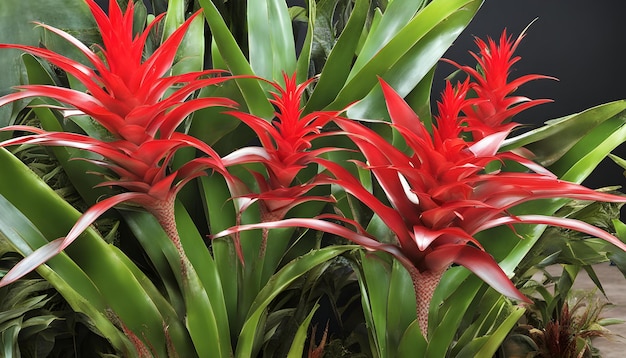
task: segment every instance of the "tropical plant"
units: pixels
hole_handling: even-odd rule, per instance
[[[622,323],[624,320],[600,317],[608,302],[597,296],[595,290],[585,292],[570,291],[565,301],[554,316],[536,316],[540,321],[531,320],[526,324],[520,324],[504,342],[502,352],[504,357],[525,357],[531,355],[541,357],[601,357],[598,351],[592,344],[592,338],[603,337],[611,337],[613,333],[605,326]]]
[[[514,137],[514,115],[547,100],[532,100],[513,94],[526,81],[549,78],[533,74],[509,80],[510,69],[519,59],[512,55],[523,36],[513,41],[504,33],[498,42],[477,40],[476,68],[455,64],[468,77],[455,84],[448,83],[433,117],[429,106],[435,65],[482,5],[480,0],[389,1],[308,1],[305,7],[289,7],[285,1],[151,1],[157,16],[148,15],[144,3],[110,1],[106,12],[93,0],[75,0],[67,13],[96,20],[73,35],[42,19],[43,46],[19,42],[0,44],[1,51],[19,50],[25,82],[0,99],[4,114],[0,150],[0,237],[8,250],[25,257],[3,276],[0,286],[20,285],[34,269],[111,345],[100,353],[127,356],[190,357],[323,356],[491,356],[527,310],[510,299],[529,302],[523,291],[524,276],[510,280],[525,256],[537,245],[546,224],[584,232],[626,252],[626,244],[602,229],[558,212],[570,199],[626,203],[622,196],[593,191],[578,185],[611,150],[625,140],[624,101],[610,103]],[[27,168],[37,168],[43,178],[65,176],[80,198],[71,200],[79,210]],[[307,28],[300,49],[294,35],[294,23]],[[43,167],[28,158],[32,153],[51,157]],[[95,45],[82,39],[94,28],[100,36]],[[46,152],[32,149],[33,144],[51,148]]]

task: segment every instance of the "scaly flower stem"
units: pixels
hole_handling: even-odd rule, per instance
[[[166,200],[159,200],[157,199],[149,203],[142,203],[145,208],[155,217],[163,229],[174,245],[179,255],[181,270],[181,277],[184,281],[187,276],[187,268],[190,264],[190,263],[183,249],[176,223],[175,212],[175,196],[171,195]]]
[[[435,272],[429,271],[421,272],[413,266],[407,267],[413,283],[417,305],[416,307],[418,323],[424,337],[428,340],[428,318],[430,305],[434,292],[442,277],[445,270]]]

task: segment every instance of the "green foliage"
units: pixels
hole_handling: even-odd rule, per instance
[[[26,279],[10,287],[5,287],[0,290],[0,329],[2,333],[1,340],[3,356],[10,357],[59,357],[72,355],[76,352],[83,354],[91,354],[96,352],[103,354],[114,352],[106,341],[99,336],[89,331],[88,322],[72,310],[62,298],[52,288],[46,281],[39,279]]]

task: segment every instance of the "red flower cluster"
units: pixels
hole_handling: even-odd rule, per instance
[[[268,222],[283,219],[289,210],[302,203],[312,201],[334,201],[330,196],[315,196],[307,195],[315,186],[327,183],[325,175],[317,175],[305,182],[297,182],[297,175],[309,165],[315,163],[320,164],[326,162],[319,155],[339,148],[323,148],[313,149],[312,141],[320,137],[337,134],[332,132],[322,132],[322,128],[339,115],[340,111],[316,111],[303,116],[302,98],[304,92],[314,79],[314,77],[301,84],[297,84],[295,74],[290,77],[284,73],[284,87],[274,81],[269,83],[277,92],[271,92],[272,97],[271,102],[275,107],[274,119],[270,121],[245,112],[231,111],[227,113],[239,119],[255,132],[262,147],[245,147],[226,156],[222,159],[225,166],[253,163],[262,163],[266,173],[251,171],[260,192],[253,193],[242,185],[233,185],[235,197],[240,203],[240,212],[244,211],[254,202],[260,202],[261,221]],[[268,232],[264,230],[261,254],[263,254]],[[238,244],[238,238],[235,237],[239,258],[243,260],[241,249]]]
[[[479,61],[479,70],[460,65],[474,80],[461,82],[455,87],[448,82],[438,105],[439,112],[432,135],[409,106],[391,87],[380,80],[393,127],[404,139],[411,152],[406,153],[392,146],[375,132],[359,123],[345,119],[337,121],[359,148],[366,161],[359,164],[374,174],[391,208],[341,172],[336,171],[337,183],[348,183],[346,190],[364,202],[383,220],[396,236],[399,252],[392,252],[411,273],[418,301],[418,319],[423,332],[427,332],[428,309],[435,288],[444,271],[453,263],[465,266],[501,293],[522,301],[529,301],[516,288],[494,260],[474,237],[476,233],[496,226],[523,223],[555,225],[580,231],[602,238],[623,249],[626,245],[611,235],[590,225],[575,220],[537,215],[513,215],[507,210],[521,203],[542,198],[568,198],[586,200],[625,202],[625,198],[599,193],[579,185],[561,181],[545,169],[529,160],[511,152],[499,152],[502,143],[516,124],[510,121],[514,115],[545,100],[530,100],[523,97],[509,96],[520,84],[546,76],[530,75],[508,82],[509,67],[519,59],[511,56],[521,37],[513,43],[503,33],[499,46],[489,39],[489,45],[478,39],[480,54],[473,56]],[[507,172],[491,168],[490,163],[505,165],[506,161],[513,161],[529,168],[528,172]],[[463,138],[464,131],[472,134],[472,140]],[[472,89],[477,97],[467,98]]]
[[[358,147],[366,162],[356,162],[374,175],[385,197],[383,201],[368,190],[347,170],[337,163],[315,159],[333,175],[318,181],[338,185],[361,201],[382,219],[398,240],[395,244],[382,243],[370,236],[355,222],[333,215],[314,218],[297,218],[239,226],[217,233],[214,237],[234,234],[244,230],[299,226],[323,231],[344,237],[368,249],[388,252],[398,259],[411,274],[415,290],[420,328],[426,335],[428,324],[428,312],[433,293],[443,273],[453,263],[464,266],[501,293],[521,301],[530,302],[514,285],[492,257],[473,236],[479,232],[496,226],[527,223],[555,225],[584,232],[603,239],[626,251],[626,245],[608,233],[593,226],[576,220],[538,215],[512,215],[508,209],[525,202],[545,198],[566,198],[618,202],[626,202],[626,198],[600,193],[576,184],[561,181],[543,167],[513,152],[500,152],[502,143],[516,125],[510,121],[515,114],[545,101],[509,95],[522,83],[546,76],[530,75],[508,82],[510,67],[518,60],[511,55],[522,37],[513,43],[503,34],[499,46],[489,39],[489,46],[479,40],[480,54],[475,56],[481,69],[458,66],[472,77],[454,86],[448,82],[438,105],[439,112],[431,134],[411,108],[387,83],[380,81],[391,120],[390,124],[403,138],[410,149],[407,153],[395,147],[370,128],[350,119],[338,118],[333,119]],[[504,172],[499,169],[510,160],[528,168],[527,172]],[[324,220],[328,218],[345,222],[357,228],[356,232],[344,226]],[[464,133],[472,133],[470,141]],[[476,97],[467,95],[472,90]]]
[[[466,130],[472,133],[474,140],[478,140],[493,133],[506,131],[516,127],[517,123],[511,122],[513,116],[527,109],[551,101],[546,99],[538,99],[532,100],[522,96],[511,96],[520,86],[530,81],[540,79],[556,79],[552,77],[534,74],[526,75],[509,81],[512,66],[520,60],[520,56],[512,56],[523,38],[524,34],[520,35],[515,41],[508,37],[505,29],[498,42],[490,38],[486,42],[477,37],[475,42],[479,49],[479,54],[470,52],[479,65],[476,69],[468,66],[462,66],[451,60],[445,60],[467,73],[473,80],[470,87],[477,94],[477,101],[467,101],[462,108],[465,115],[464,120],[468,127]]]
[[[44,85],[19,86],[20,91],[0,98],[0,105],[25,98],[46,97],[56,100],[68,107],[60,108],[66,115],[87,114],[111,133],[115,140],[106,141],[80,134],[60,132],[48,132],[37,128],[22,126],[10,126],[0,129],[4,131],[16,130],[35,133],[1,142],[0,146],[23,144],[37,144],[51,146],[68,146],[99,154],[103,159],[90,161],[113,172],[117,178],[107,180],[99,185],[124,187],[125,192],[100,201],[85,212],[65,238],[58,239],[42,247],[17,265],[0,282],[3,286],[19,278],[61,251],[80,235],[103,212],[123,202],[138,204],[154,214],[183,255],[175,225],[173,208],[175,196],[182,186],[208,169],[228,175],[217,153],[209,146],[193,137],[174,131],[187,115],[198,109],[213,106],[236,107],[236,102],[226,98],[188,98],[198,89],[225,81],[229,77],[212,77],[224,73],[215,69],[167,77],[174,61],[176,52],[191,22],[199,13],[195,14],[171,35],[151,56],[143,60],[145,42],[151,29],[162,19],[163,14],[156,18],[140,36],[133,37],[133,1],[129,2],[124,14],[115,0],[110,0],[108,17],[93,0],[86,0],[102,35],[103,46],[97,54],[66,32],[40,23],[40,25],[71,43],[86,56],[93,68],[46,49],[14,44],[1,44],[0,48],[16,48],[44,59],[77,78],[87,91]],[[184,147],[192,147],[207,155],[190,161],[173,172],[169,165],[176,151]],[[180,88],[165,96],[174,84]],[[55,104],[48,107],[59,109]]]

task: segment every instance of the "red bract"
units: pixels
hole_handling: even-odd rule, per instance
[[[120,203],[129,202],[143,206],[157,218],[184,258],[174,219],[174,199],[181,187],[207,170],[217,170],[229,178],[218,154],[209,146],[193,137],[175,131],[184,118],[197,109],[212,106],[236,107],[236,102],[226,98],[200,98],[187,100],[192,93],[200,88],[222,82],[229,77],[208,78],[204,76],[223,73],[217,70],[202,71],[175,76],[164,76],[171,68],[178,47],[195,14],[178,29],[146,60],[142,60],[144,45],[149,32],[162,16],[157,17],[140,36],[133,37],[133,2],[129,2],[124,14],[115,0],[110,0],[108,17],[93,0],[86,0],[98,25],[104,45],[100,50],[104,59],[67,33],[46,25],[40,25],[70,42],[84,54],[91,64],[92,68],[48,50],[29,46],[2,44],[0,48],[17,48],[47,60],[77,78],[87,89],[86,93],[71,89],[52,86],[30,85],[17,87],[22,91],[0,98],[0,105],[26,98],[42,96],[54,99],[69,107],[65,108],[67,114],[87,114],[109,131],[116,139],[108,142],[76,133],[47,132],[37,128],[21,126],[11,126],[1,129],[7,131],[16,130],[35,133],[1,142],[0,146],[31,144],[72,147],[98,154],[104,159],[88,161],[107,169],[114,174],[113,178],[107,178],[100,186],[119,186],[127,191],[98,202],[84,213],[66,237],[58,239],[42,247],[19,263],[0,281],[0,285],[5,285],[21,277],[61,251],[80,235],[102,213]],[[173,172],[170,165],[173,156],[177,150],[184,147],[191,147],[207,155],[192,160]],[[180,87],[167,96],[164,95],[174,84]]]
[[[626,245],[611,235],[581,221],[537,215],[511,215],[507,210],[514,206],[532,200],[546,198],[567,198],[621,202],[626,202],[625,198],[596,192],[576,184],[561,181],[539,166],[509,152],[497,153],[510,129],[496,131],[476,142],[466,142],[458,136],[464,128],[458,116],[467,87],[467,82],[460,84],[458,89],[446,88],[432,137],[410,107],[388,84],[380,81],[393,126],[402,136],[412,151],[408,154],[398,150],[369,128],[350,120],[336,120],[359,148],[366,160],[361,166],[370,170],[380,185],[391,207],[386,206],[343,170],[332,170],[338,183],[373,210],[396,235],[399,253],[394,253],[411,273],[416,292],[419,322],[423,333],[427,332],[428,309],[435,288],[444,271],[453,263],[465,266],[501,293],[519,300],[529,302],[516,288],[494,260],[473,236],[480,231],[496,226],[523,223],[556,225],[580,231],[606,240],[624,250]],[[489,162],[513,160],[535,171],[523,173],[511,173],[487,170]]]
[[[453,61],[446,60],[470,75],[475,82],[472,83],[471,88],[477,96],[477,100],[466,104],[462,110],[466,116],[465,121],[468,125],[467,130],[473,134],[474,140],[478,140],[496,132],[510,130],[518,124],[511,123],[512,117],[526,109],[551,101],[546,99],[532,100],[524,96],[510,96],[520,86],[530,81],[540,79],[555,79],[551,77],[533,74],[520,77],[508,82],[512,66],[521,58],[513,55],[524,36],[523,33],[513,42],[504,30],[498,43],[489,37],[486,42],[476,37],[476,43],[479,49],[479,53],[469,52],[478,62],[478,69],[467,66],[462,66]]]
[[[244,112],[234,111],[226,112],[239,119],[252,129],[256,134],[262,146],[254,148],[250,147],[235,152],[224,159],[231,165],[254,162],[262,162],[268,169],[268,185],[273,188],[290,187],[298,172],[311,163],[311,159],[334,148],[325,148],[311,150],[312,146],[311,142],[321,136],[329,135],[329,133],[322,133],[322,128],[341,112],[315,112],[302,116],[302,95],[306,88],[314,79],[314,77],[301,84],[297,85],[295,73],[291,78],[284,73],[285,88],[275,82],[269,82],[277,92],[272,92],[273,99],[271,101],[276,107],[275,118],[271,121]]]
[[[323,177],[317,176],[304,183],[294,183],[299,172],[312,163],[324,162],[317,156],[337,148],[324,148],[312,149],[312,141],[320,137],[333,134],[328,132],[322,132],[322,128],[331,120],[337,116],[340,112],[314,112],[303,116],[302,96],[307,87],[314,79],[310,79],[302,84],[297,84],[295,74],[290,77],[284,73],[284,87],[275,82],[268,82],[277,91],[270,94],[274,98],[270,100],[277,110],[272,121],[243,112],[231,111],[227,113],[241,120],[255,132],[262,147],[246,147],[236,151],[222,159],[226,166],[250,163],[262,163],[267,171],[266,176],[258,172],[252,172],[260,191],[250,194],[248,188],[234,194],[238,197],[252,199],[243,204],[240,210],[245,210],[253,201],[259,201],[261,205],[261,219],[265,221],[282,220],[290,209],[304,202],[315,200],[332,201],[331,197],[310,196],[304,195],[318,185]],[[268,235],[265,230],[263,246]]]
[[[0,48],[13,48],[23,50],[46,60],[75,77],[85,86],[87,92],[45,85],[33,85],[17,86],[21,91],[2,97],[0,105],[22,99],[40,96],[52,98],[70,106],[73,111],[67,111],[73,114],[77,111],[90,116],[118,138],[136,144],[156,137],[167,138],[188,114],[200,108],[215,105],[235,106],[234,101],[224,98],[199,98],[184,102],[193,92],[203,87],[222,82],[229,78],[202,78],[208,75],[223,74],[221,70],[209,70],[174,76],[163,76],[171,69],[177,49],[192,21],[199,13],[194,14],[179,28],[146,60],[142,61],[144,45],[150,31],[162,19],[163,14],[157,17],[140,36],[132,37],[133,5],[131,1],[123,15],[116,1],[111,1],[109,7],[109,18],[93,0],[86,0],[97,22],[103,41],[102,58],[75,38],[63,31],[44,24],[39,25],[67,40],[83,53],[93,68],[46,49],[16,44],[0,44]],[[182,86],[164,99],[165,94],[174,84]]]

